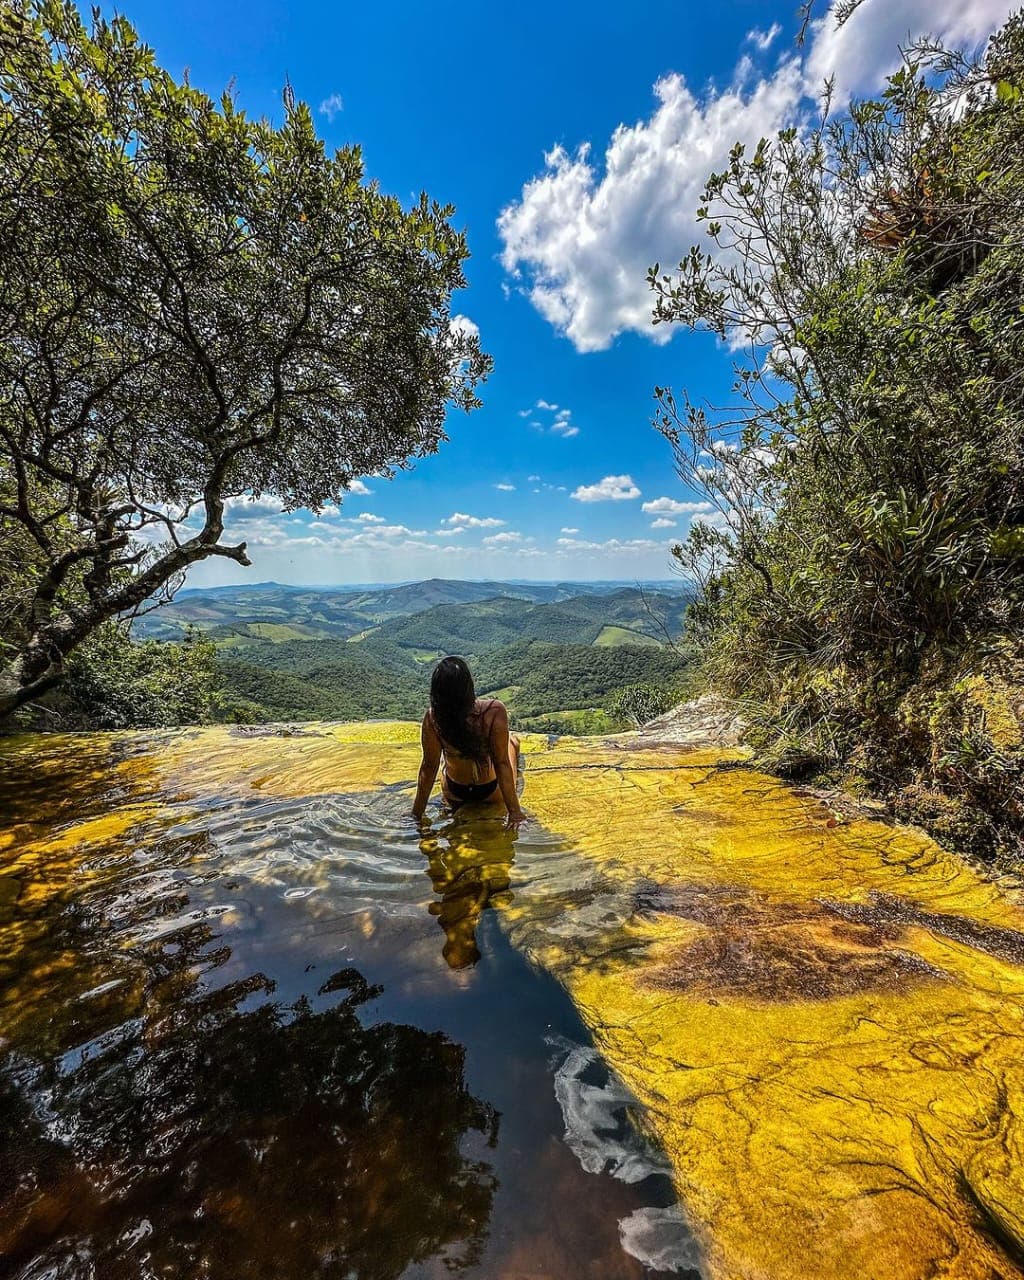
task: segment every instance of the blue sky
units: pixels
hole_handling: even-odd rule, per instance
[[[446,3],[332,4],[314,0],[126,0],[125,11],[168,69],[217,96],[229,83],[248,112],[278,118],[285,78],[312,108],[327,145],[361,144],[369,175],[407,202],[421,190],[452,204],[469,240],[468,289],[454,301],[496,361],[481,411],[449,414],[449,444],[392,481],[371,477],[336,512],[279,514],[273,502],[231,503],[230,533],[248,539],[253,569],[212,561],[193,569],[188,585],[265,580],[323,583],[394,581],[424,577],[659,578],[670,574],[669,546],[701,512],[699,495],[684,491],[673,472],[668,447],[650,425],[654,384],[686,388],[693,399],[723,400],[731,380],[730,356],[706,335],[651,329],[644,270],[654,260],[672,264],[699,238],[693,217],[703,180],[738,138],[751,142],[801,118],[826,74],[836,72],[839,100],[876,88],[908,35],[927,32],[974,47],[1010,12],[1003,0],[868,0],[841,31],[821,5],[804,47],[796,47],[796,3],[737,0],[714,6],[694,0],[495,5]]]

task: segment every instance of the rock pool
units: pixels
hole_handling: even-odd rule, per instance
[[[290,734],[238,728],[13,738],[0,747],[0,1274],[21,1280],[201,1276],[391,1280],[459,1275],[501,1280],[610,1280],[677,1275],[713,1278],[1010,1278],[1024,1275],[1024,901],[1015,886],[983,875],[912,831],[836,818],[819,803],[716,753],[593,739],[526,739],[525,806],[534,819],[516,838],[480,812],[440,813],[419,833],[407,814],[419,752],[415,725],[306,726]]]

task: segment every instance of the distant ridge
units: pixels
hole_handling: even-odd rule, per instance
[[[505,580],[432,578],[388,583],[373,582],[346,584],[284,584],[271,580],[247,584],[238,584],[204,587],[184,587],[176,593],[175,600],[200,595],[233,595],[274,590],[290,593],[318,592],[336,594],[395,591],[416,586],[424,587],[456,584],[460,586],[487,587],[492,595],[502,593],[500,589],[507,587],[570,590],[574,594],[603,594],[618,588],[636,586],[684,594],[690,591],[690,586],[678,578],[660,579],[557,580],[509,579]]]

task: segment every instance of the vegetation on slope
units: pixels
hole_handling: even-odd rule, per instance
[[[723,339],[752,339],[763,357],[738,366],[736,389],[744,405],[737,417],[714,414],[660,389],[660,420],[682,476],[717,502],[727,528],[697,524],[677,556],[703,582],[691,629],[710,682],[747,700],[764,759],[784,769],[841,774],[891,798],[895,808],[960,846],[980,852],[1019,850],[1024,821],[1024,189],[1024,17],[1018,13],[995,38],[980,65],[928,48],[912,54],[879,101],[861,103],[808,137],[789,129],[748,156],[737,146],[725,171],[710,177],[701,214],[724,257],[693,250],[673,279],[652,268],[657,320],[709,327]]]
[[[667,648],[629,647],[599,647],[583,645],[559,645],[538,641],[525,641],[483,655],[475,671],[478,689],[485,694],[511,687],[514,691],[509,697],[509,705],[518,716],[526,718],[544,715],[555,710],[585,709],[602,705],[609,694],[625,686],[645,682],[671,689],[681,686],[685,665],[680,656]]]

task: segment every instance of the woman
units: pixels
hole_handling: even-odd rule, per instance
[[[517,829],[526,819],[516,795],[516,778],[520,740],[509,732],[507,710],[498,699],[477,700],[472,676],[463,658],[446,657],[436,666],[431,680],[430,705],[423,718],[421,736],[423,756],[412,813],[418,821],[423,815],[443,756],[442,795],[454,809],[466,802],[504,804],[507,811],[506,828]]]

